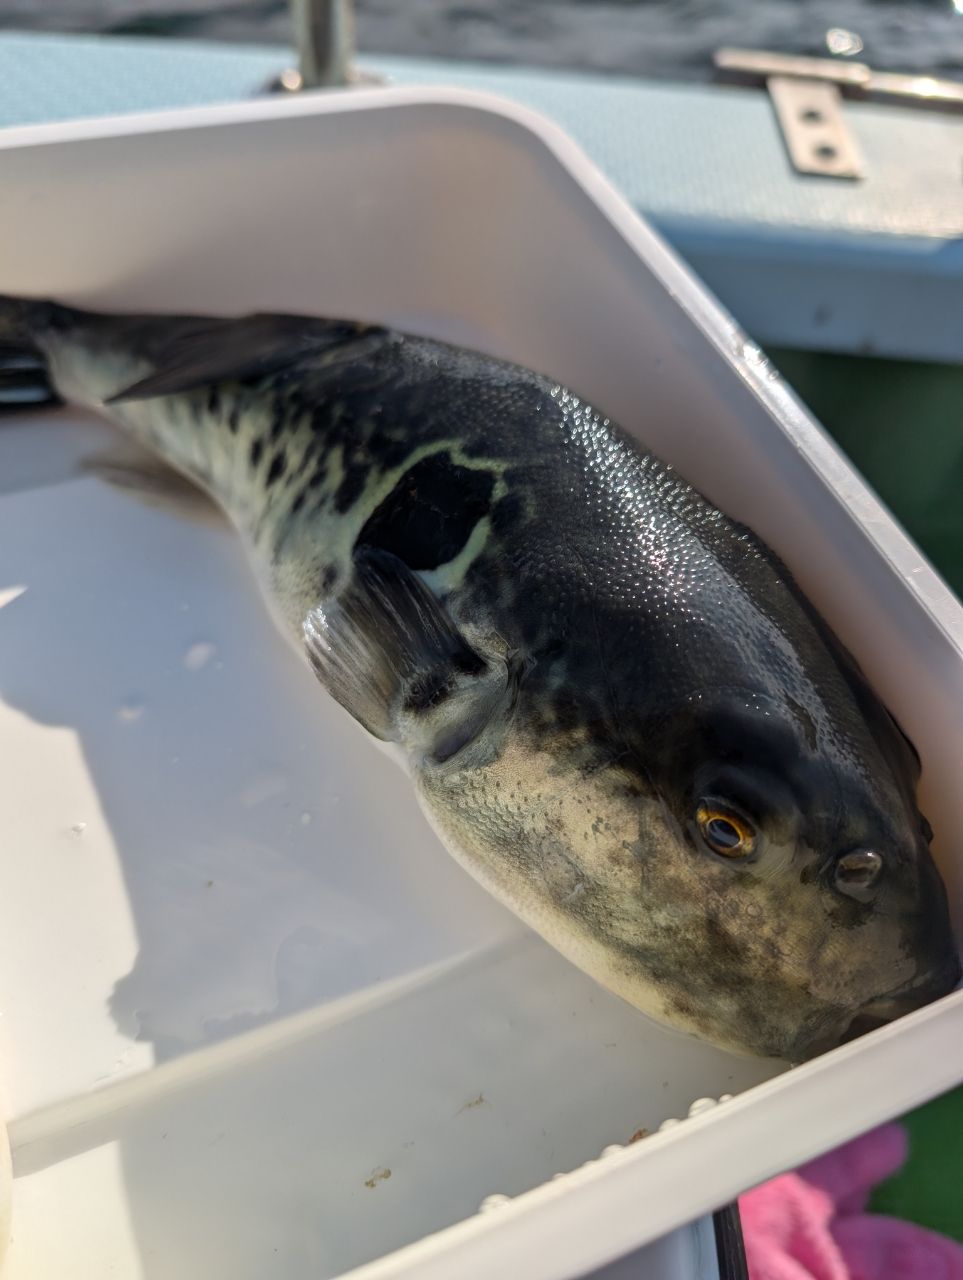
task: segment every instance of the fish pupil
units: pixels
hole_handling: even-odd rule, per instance
[[[725,818],[718,817],[711,820],[706,827],[706,834],[711,843],[718,849],[729,851],[736,849],[742,842],[742,837],[735,825]]]

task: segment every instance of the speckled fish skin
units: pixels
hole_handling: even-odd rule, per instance
[[[40,347],[63,397],[96,406],[209,491],[239,529],[281,624],[334,696],[376,737],[398,744],[427,815],[449,850],[470,872],[574,962],[645,1013],[731,1049],[799,1061],[836,1044],[860,1018],[892,1018],[951,990],[961,975],[942,884],[928,851],[928,830],[914,799],[919,766],[911,746],[774,555],[572,393],[536,374],[443,344],[375,328],[294,317],[254,317],[236,321],[92,316],[56,304],[0,302],[0,330]],[[750,857],[732,859],[712,850],[697,817],[708,799],[748,818],[756,840]],[[840,879],[840,858],[867,849],[878,855],[879,876],[859,893]]]

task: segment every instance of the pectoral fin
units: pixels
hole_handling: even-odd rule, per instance
[[[314,671],[329,691],[370,733],[382,740],[402,742],[409,751],[435,764],[443,763],[476,738],[505,699],[510,686],[509,666],[502,660],[483,657],[469,644],[434,595],[408,566],[388,552],[366,547],[355,554],[353,580],[340,596],[315,608],[304,622],[305,649]]]

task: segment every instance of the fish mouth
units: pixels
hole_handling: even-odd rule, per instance
[[[842,1043],[847,1043],[921,1008],[951,993],[958,985],[963,975],[960,959],[954,954],[939,967],[901,988],[869,1002],[858,1011],[842,1039]]]

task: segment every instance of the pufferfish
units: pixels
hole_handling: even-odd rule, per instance
[[[400,755],[433,830],[464,868],[570,960],[645,1014],[731,1050],[798,1061],[949,992],[961,976],[943,886],[928,849],[932,833],[916,804],[919,757],[852,659],[770,549],[579,397],[537,373],[466,350],[379,327],[286,314],[235,319],[92,314],[50,302],[0,299],[0,340],[41,357],[53,388],[66,400],[97,409],[215,501],[240,533],[277,620],[330,694],[369,733]]]

